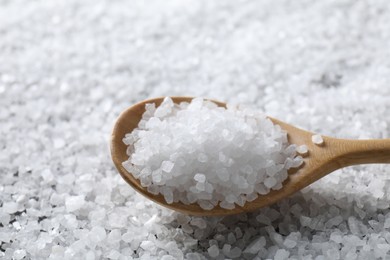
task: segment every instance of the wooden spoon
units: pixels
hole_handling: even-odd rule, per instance
[[[138,179],[135,179],[132,174],[126,171],[122,164],[129,157],[126,153],[127,146],[122,141],[126,133],[130,133],[133,129],[137,127],[142,115],[145,111],[145,104],[150,103],[155,103],[157,108],[165,98],[161,97],[143,101],[134,105],[121,113],[115,124],[112,134],[111,145],[111,153],[113,161],[117,169],[126,182],[143,195],[159,204],[171,209],[190,215],[205,216],[221,216],[254,211],[265,206],[272,204],[300,190],[328,174],[336,170],[344,167],[358,164],[377,163],[390,163],[390,139],[374,140],[353,140],[339,139],[323,136],[324,143],[321,145],[316,145],[311,140],[313,133],[297,128],[291,125],[270,117],[273,123],[278,125],[287,132],[289,144],[304,145],[305,144],[309,150],[308,154],[304,157],[304,164],[298,169],[290,169],[288,178],[284,181],[283,186],[280,190],[274,190],[265,195],[261,195],[255,200],[251,202],[247,202],[243,207],[237,206],[231,210],[222,208],[217,206],[210,210],[204,210],[196,203],[188,205],[181,203],[176,203],[168,204],[162,195],[154,195],[148,192],[146,188],[142,187]],[[194,98],[191,97],[172,97],[174,103],[189,102]],[[226,105],[221,102],[211,100],[221,107]]]

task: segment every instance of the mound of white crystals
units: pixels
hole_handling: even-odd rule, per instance
[[[390,1],[362,0],[282,1],[154,0],[147,1],[105,0],[0,0],[0,259],[97,260],[141,260],[270,259],[321,260],[390,259],[390,164],[383,164],[348,167],[328,175],[290,197],[255,212],[219,218],[185,216],[159,206],[135,192],[120,176],[113,165],[107,146],[107,138],[117,117],[129,104],[151,97],[173,95],[205,96],[233,103],[249,104],[277,118],[323,136],[324,142],[318,149],[327,148],[325,136],[356,139],[390,138]],[[313,157],[314,152],[301,147],[298,152]],[[314,147],[312,141],[308,139],[307,147]]]
[[[173,103],[172,99],[166,98],[157,109],[154,104],[148,104],[138,127],[131,133],[127,134],[123,141],[129,146],[128,151],[129,159],[123,163],[124,167],[140,181],[142,186],[147,187],[148,191],[154,194],[163,194],[167,203],[171,203],[180,201],[186,204],[197,202],[203,209],[211,209],[218,204],[223,208],[232,209],[237,205],[242,206],[248,201],[256,199],[259,194],[266,194],[273,190],[282,189],[282,183],[288,176],[287,170],[292,167],[298,167],[302,162],[302,156],[295,157],[296,145],[289,145],[287,141],[287,134],[281,130],[280,126],[274,124],[262,114],[251,109],[232,106],[225,108],[219,107],[214,103],[198,98],[193,99],[191,103],[183,102],[179,105]]]

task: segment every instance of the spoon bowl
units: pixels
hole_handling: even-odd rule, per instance
[[[298,128],[274,118],[268,117],[273,123],[280,126],[287,134],[289,144],[306,145],[309,151],[303,158],[304,163],[298,168],[293,168],[288,171],[289,176],[283,183],[283,187],[279,190],[273,190],[265,195],[261,195],[253,201],[246,203],[243,207],[236,205],[234,209],[226,209],[216,206],[210,210],[203,209],[196,203],[188,205],[179,202],[170,204],[167,203],[161,194],[156,195],[149,193],[145,187],[141,186],[140,181],[137,179],[122,166],[122,162],[128,160],[127,147],[122,140],[126,134],[132,132],[138,125],[145,110],[145,104],[150,103],[154,103],[157,108],[162,102],[165,97],[161,97],[142,101],[130,107],[121,113],[115,124],[112,134],[111,141],[111,155],[115,166],[125,181],[137,191],[151,200],[163,206],[180,212],[186,214],[198,216],[218,216],[229,215],[247,212],[251,212],[274,203],[302,189],[328,174],[336,170],[344,167],[358,164],[375,163],[390,163],[390,139],[358,140],[339,139],[326,136],[322,136],[324,141],[322,145],[317,145],[312,142],[312,137],[314,133],[304,130]],[[182,102],[190,102],[194,97],[171,97],[174,103],[178,104]],[[220,106],[225,107],[226,103],[210,100]]]

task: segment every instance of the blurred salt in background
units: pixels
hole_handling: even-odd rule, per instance
[[[295,1],[130,1],[12,1],[0,0],[0,177],[0,257],[6,259],[193,259],[227,258],[248,259],[363,259],[390,258],[390,214],[389,165],[377,165],[353,167],[335,172],[288,199],[254,213],[222,218],[201,218],[184,216],[162,208],[136,194],[120,177],[112,165],[108,150],[108,141],[113,124],[120,111],[145,98],[166,95],[184,95],[201,96],[229,102],[251,104],[269,115],[317,133],[348,138],[388,138],[390,118],[390,56],[389,39],[390,8],[387,1],[323,1],[319,2]]]

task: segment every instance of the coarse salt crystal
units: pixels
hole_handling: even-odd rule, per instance
[[[313,135],[312,138],[311,137],[313,143],[319,145],[323,144],[324,141],[323,140],[322,136],[317,134],[315,135]]]
[[[274,259],[277,260],[284,260],[288,259],[288,258],[290,254],[287,250],[283,249],[278,249],[275,254]],[[335,259],[334,257],[333,259]]]
[[[26,255],[26,251],[23,249],[19,249],[21,250],[15,250],[13,255],[13,259],[18,260],[23,259]]]
[[[210,247],[209,247],[207,251],[208,251],[209,256],[213,258],[217,257],[219,254],[219,250],[218,246],[214,245]]]
[[[172,168],[173,170],[174,165],[175,164],[169,161],[163,161],[161,167],[161,169],[165,172],[169,172],[167,173],[171,172]]]
[[[14,202],[5,202],[4,204],[3,202],[2,208],[4,211],[5,212],[10,214],[14,213],[18,211],[18,204]]]
[[[297,146],[296,150],[299,154],[304,155],[308,153],[308,147],[305,145],[299,145],[301,146]]]
[[[72,212],[78,210],[83,206],[85,202],[83,194],[78,196],[71,196],[66,198],[65,205],[68,212]]]
[[[206,178],[204,174],[198,173],[196,175],[195,173],[194,180],[196,180],[198,182],[203,182],[201,183],[205,182]]]
[[[254,240],[244,249],[243,253],[252,254],[257,254],[261,248],[262,248],[266,245],[266,241],[264,237],[260,237]]]

